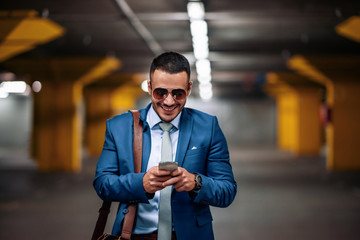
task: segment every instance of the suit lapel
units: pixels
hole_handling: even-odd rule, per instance
[[[140,118],[143,122],[143,148],[142,161],[141,170],[142,172],[146,172],[147,167],[151,149],[151,137],[150,128],[147,122],[146,121],[146,117],[148,112],[151,105],[150,103],[145,109],[140,109]]]
[[[180,122],[179,133],[179,137],[177,146],[176,161],[177,161],[179,166],[182,167],[186,152],[187,152],[188,147],[191,135],[193,124],[193,120],[191,116],[186,108],[184,108],[182,114]]]

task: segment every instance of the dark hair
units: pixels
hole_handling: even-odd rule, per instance
[[[182,55],[178,53],[174,52],[165,52],[153,59],[150,69],[150,79],[155,70],[161,70],[171,74],[179,73],[184,71],[187,73],[188,79],[189,81],[190,79],[190,65],[187,59]]]

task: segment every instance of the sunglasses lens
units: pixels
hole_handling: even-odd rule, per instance
[[[176,89],[172,91],[172,95],[174,99],[178,100],[182,100],[185,99],[186,95],[186,92],[182,89]]]
[[[166,98],[166,97],[168,93],[167,89],[159,88],[157,88],[153,91],[153,95],[155,99],[160,100]]]
[[[165,99],[168,95],[168,90],[163,88],[155,88],[153,92],[153,97],[158,100],[160,100]],[[186,98],[186,94],[185,90],[181,89],[173,89],[171,93],[172,97],[176,100],[184,100]]]

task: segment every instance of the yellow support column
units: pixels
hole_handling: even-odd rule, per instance
[[[298,138],[299,142],[295,148],[295,152],[299,155],[319,155],[322,145],[322,127],[320,119],[321,93],[320,89],[314,88],[297,88],[296,90],[298,94],[298,115],[299,119]]]
[[[116,89],[112,94],[112,99],[111,103],[112,109],[114,115],[122,113],[135,108],[136,106],[136,101],[139,96],[140,95],[144,93],[141,89],[140,84],[128,84],[123,86]]]
[[[17,59],[8,61],[6,65],[20,75],[26,73],[30,75],[30,78],[41,82],[43,87],[39,93],[34,93],[34,122],[32,147],[33,155],[38,164],[38,169],[45,172],[56,171],[77,171],[81,170],[82,153],[83,93],[83,88],[87,85],[104,77],[120,67],[120,62],[115,58],[74,58],[43,60],[36,61],[25,59]]]
[[[81,136],[77,134],[73,134],[80,126],[78,120],[81,117],[79,111],[73,103],[73,83],[69,82],[58,83],[48,82],[43,82],[43,87],[41,91],[35,95],[34,100],[34,142],[34,153],[36,157],[39,171],[76,171],[80,169],[81,165],[80,159],[81,155],[81,150],[78,145],[81,140]]]
[[[288,150],[292,151],[295,149],[297,142],[297,138],[298,138],[296,129],[298,124],[298,120],[297,115],[298,111],[297,106],[297,97],[295,93],[288,91],[290,92],[280,94],[276,96],[277,104],[277,112],[278,120],[277,124],[278,142],[278,147],[283,150]]]
[[[86,108],[86,118],[85,141],[87,152],[92,156],[99,156],[101,153],[104,141],[104,135],[106,127],[106,120],[116,115],[135,108],[136,106],[136,100],[139,95],[142,94],[140,84],[143,79],[142,75],[138,74],[133,74],[129,75],[125,74],[115,74],[86,88],[85,92]]]
[[[334,85],[334,96],[333,103],[331,107],[331,118],[327,127],[328,152],[327,167],[331,170],[360,170],[360,154],[359,150],[360,142],[360,112],[359,108],[360,104],[360,99],[359,95],[360,91],[360,83],[355,81],[343,82],[337,81]]]
[[[360,145],[360,111],[358,107],[360,103],[360,88],[358,67],[360,63],[360,59],[346,57],[342,58],[338,57],[330,58],[318,58],[312,57],[294,56],[288,63],[289,67],[310,78],[314,81],[323,84],[326,88],[326,103],[329,109],[330,114],[328,123],[326,127],[327,163],[328,170],[332,171],[355,170],[360,170],[360,152],[357,150]]]
[[[85,147],[88,153],[92,156],[99,156],[101,152],[104,141],[104,137],[106,126],[106,120],[112,116],[111,99],[111,93],[114,89],[104,88],[89,88],[85,90],[86,113],[85,132]]]
[[[277,110],[278,122],[277,126],[278,136],[278,145],[280,149],[289,150],[299,155],[315,155],[319,154],[321,147],[321,133],[320,114],[319,114],[321,99],[321,93],[319,85],[312,83],[296,74],[288,73],[268,73],[267,78],[268,82],[265,90],[276,98],[277,102]]]

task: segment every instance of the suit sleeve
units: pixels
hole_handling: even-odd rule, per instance
[[[111,131],[111,127],[110,120],[107,120],[106,127],[105,140],[102,152],[98,161],[97,165],[95,178],[93,183],[95,190],[101,199],[105,201],[110,201],[134,203],[141,202],[148,203],[148,199],[145,194],[145,191],[143,187],[143,179],[144,173],[134,173],[133,166],[132,138],[121,138],[124,142],[116,142]],[[121,151],[122,148],[118,148],[119,143],[122,146],[129,146],[126,151]],[[129,129],[128,136],[132,134]],[[114,127],[120,127],[119,125]]]
[[[196,203],[205,204],[217,207],[227,207],[232,203],[236,195],[237,189],[237,185],[234,179],[229,157],[229,153],[225,137],[219,125],[216,117],[214,117],[212,124],[212,137],[208,154],[206,167],[207,167],[205,174],[198,173],[202,176],[202,188],[198,192],[194,200]]]

